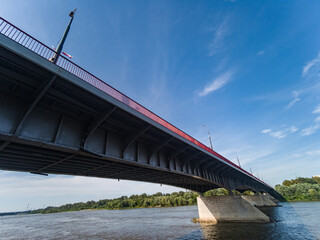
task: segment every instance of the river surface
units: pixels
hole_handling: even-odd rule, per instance
[[[295,203],[281,203],[282,207],[266,208],[262,209],[272,219],[271,223],[266,224],[224,223],[213,225],[193,223],[191,219],[198,217],[197,206],[162,208],[132,209],[128,210],[109,210],[68,212],[62,213],[10,216],[0,217],[0,239],[111,239],[213,239],[218,240],[223,239],[230,240],[234,239],[239,240],[243,239],[247,240],[274,239],[294,240],[301,239],[305,240],[312,239],[316,239],[320,240],[320,202],[299,202]]]

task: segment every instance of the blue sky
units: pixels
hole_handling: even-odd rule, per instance
[[[299,176],[309,177],[320,174],[320,22],[320,5],[315,1],[92,1],[18,1],[0,0],[0,15],[47,45],[57,45],[69,19],[68,12],[78,7],[64,50],[73,56],[73,61],[189,134],[208,145],[207,130],[211,131],[214,149],[236,163],[238,154],[243,168],[257,174],[271,185]],[[145,192],[151,193],[159,191],[167,192],[180,190],[172,187],[141,183],[90,178],[58,176],[41,177],[28,174],[0,171],[0,211],[24,210],[29,202],[31,208],[81,201],[95,200]]]

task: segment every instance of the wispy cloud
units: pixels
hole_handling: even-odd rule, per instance
[[[294,126],[293,126],[291,127],[290,128],[290,132],[293,133],[299,130],[299,129]]]
[[[281,139],[287,136],[288,134],[293,133],[298,131],[299,129],[294,126],[289,127],[291,128],[285,128],[287,129],[277,131],[273,131],[270,129],[265,129],[260,132],[263,134],[268,134],[272,137],[279,139]]]
[[[304,136],[309,136],[317,132],[317,131],[320,127],[320,124],[317,124],[310,126],[301,130],[301,135]]]
[[[287,136],[284,131],[276,131],[274,132],[270,132],[270,136],[274,137],[275,138],[279,139],[283,138]]]
[[[303,68],[303,70],[302,75],[305,76],[310,70],[310,69],[314,68],[314,67],[319,65],[320,61],[320,52],[319,52],[316,58],[315,58],[306,64]]]
[[[293,105],[301,100],[299,96],[299,91],[293,91],[293,93],[292,93],[294,98],[287,106],[288,109],[290,109]]]
[[[231,80],[233,74],[234,73],[230,70],[216,78],[211,82],[207,84],[204,88],[198,95],[202,97],[208,95],[208,94],[217,90],[221,88]]]
[[[316,114],[320,113],[320,104],[318,104],[312,112],[312,113]]]
[[[271,129],[265,129],[260,132],[262,133],[267,133],[271,132]]]
[[[311,155],[320,155],[320,150],[312,150],[314,151],[310,151],[306,152],[306,154]]]
[[[219,23],[215,29],[214,27],[214,35],[212,40],[209,45],[209,56],[212,56],[221,51],[225,51],[225,47],[224,40],[228,33],[228,25],[229,17],[225,17],[222,22]]]
[[[256,54],[259,56],[263,55],[265,52],[264,51],[260,51]]]
[[[301,130],[301,135],[304,136],[309,136],[317,132],[320,128],[320,116],[317,116],[314,120],[314,124]],[[320,112],[320,104],[318,104],[312,112],[314,114],[319,114]]]

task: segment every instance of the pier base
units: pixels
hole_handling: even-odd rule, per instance
[[[215,223],[222,222],[256,222],[265,223],[270,222],[269,217],[262,212],[247,201],[243,199],[240,195],[229,195],[225,196],[215,196],[205,197],[201,196],[197,198],[199,217],[199,222],[211,222]]]
[[[276,203],[271,200],[269,196],[265,195],[242,195],[242,198],[247,201],[251,204],[257,207],[274,207],[279,206]]]

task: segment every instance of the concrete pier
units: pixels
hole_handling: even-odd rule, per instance
[[[268,197],[270,196],[264,195],[242,195],[242,198],[247,201],[254,206],[259,207],[274,207],[279,206]]]
[[[272,196],[268,194],[266,195],[264,196],[266,196],[272,201],[277,204],[281,202],[280,201]],[[279,205],[278,204],[278,206],[279,206]]]
[[[199,217],[199,222],[211,222],[215,223],[222,222],[256,222],[265,223],[270,222],[269,217],[262,212],[239,195],[229,195],[225,196],[215,196],[205,197],[201,196],[197,198]]]

